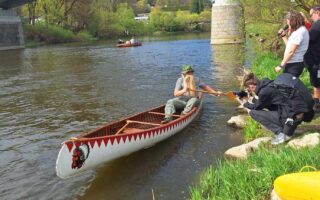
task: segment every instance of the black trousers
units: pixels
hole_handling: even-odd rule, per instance
[[[302,74],[304,67],[304,63],[302,62],[299,62],[295,63],[287,63],[285,66],[283,73],[287,73],[291,74],[296,77],[298,77]]]
[[[280,121],[280,117],[278,111],[274,111],[256,110],[251,110],[249,113],[250,116],[256,121],[260,123],[275,134],[279,134],[281,132],[289,136],[292,136],[294,132],[297,127],[297,124],[292,125],[294,126],[289,126],[285,124],[286,123]]]
[[[310,67],[308,66],[307,70],[308,68],[310,78],[310,82],[313,87],[318,88],[320,87],[320,77],[319,79],[317,75],[318,73],[319,68],[320,70],[320,65],[314,65]]]
[[[283,131],[283,126],[279,119],[279,113],[276,111],[255,110],[254,110],[251,110],[249,113],[250,116],[256,121],[260,123],[268,129],[272,131],[273,133],[278,134]]]

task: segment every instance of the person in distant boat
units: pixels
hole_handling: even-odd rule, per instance
[[[194,68],[190,65],[183,65],[182,70],[181,77],[176,81],[176,85],[174,91],[174,98],[167,101],[165,108],[165,112],[166,116],[161,123],[164,124],[169,122],[173,120],[172,115],[176,113],[176,111],[182,111],[180,115],[184,115],[191,111],[193,107],[197,106],[200,102],[199,99],[202,94],[200,93],[197,95],[195,91],[199,87],[204,90],[209,92],[216,93],[218,97],[222,93],[213,89],[209,86],[203,83],[198,77],[194,77],[193,72],[194,74]]]
[[[124,44],[125,43],[122,39],[118,39],[118,44]]]
[[[133,44],[137,43],[137,41],[135,37],[135,36],[134,34],[130,40],[130,43]]]

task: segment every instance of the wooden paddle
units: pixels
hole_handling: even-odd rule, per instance
[[[222,93],[220,94],[221,96],[225,96],[229,98],[234,100],[235,98],[236,100],[236,96],[232,91],[228,91],[230,92]],[[193,90],[191,91],[199,92],[208,93],[208,94],[217,95],[215,96],[220,95],[218,94],[220,93],[216,92],[211,92],[203,90]],[[190,88],[189,90],[191,90]]]

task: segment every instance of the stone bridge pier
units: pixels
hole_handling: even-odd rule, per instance
[[[216,44],[230,44],[245,43],[245,31],[244,26],[245,28],[244,19],[243,8],[239,0],[212,0],[212,11],[211,34],[211,44],[215,45]]]
[[[23,31],[20,17],[17,14],[15,9],[4,10],[0,8],[0,50],[18,49],[23,48],[24,48],[24,44]]]

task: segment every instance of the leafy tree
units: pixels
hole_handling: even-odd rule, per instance
[[[290,11],[294,10],[299,11],[309,12],[310,8],[315,5],[320,4],[320,0],[267,0],[269,1],[261,0],[241,0],[244,6],[245,10],[246,21],[261,21],[265,23],[277,24],[282,23],[287,12]]]
[[[141,13],[150,12],[150,6],[147,0],[138,0],[136,5],[136,9],[137,13]]]
[[[211,9],[209,9],[211,10],[207,9],[205,10],[204,11],[200,13],[198,18],[199,22],[211,22],[211,16],[212,18]]]
[[[161,30],[161,22],[160,17],[161,19],[162,12],[160,7],[156,7],[152,9],[150,14],[149,15],[149,20],[152,25],[153,23],[154,28],[157,30]]]
[[[162,29],[162,30],[169,31],[167,32],[172,32],[176,30],[177,23],[176,22],[174,14],[170,12],[165,12],[161,15]]]
[[[134,29],[136,23],[135,18],[134,20],[135,15],[131,7],[130,7],[125,3],[121,3],[123,4],[119,4],[115,13],[114,14],[116,20],[113,22],[118,24],[122,28],[122,32],[123,31],[127,30],[129,33],[132,33]]]
[[[204,1],[202,0],[191,0],[190,5],[190,12],[193,13],[198,13],[198,14],[202,12],[204,8]]]
[[[179,30],[189,31],[190,29],[190,25],[196,23],[197,23],[198,19],[198,15],[195,13],[190,13],[187,11],[177,11],[176,14],[176,21],[179,26]]]

